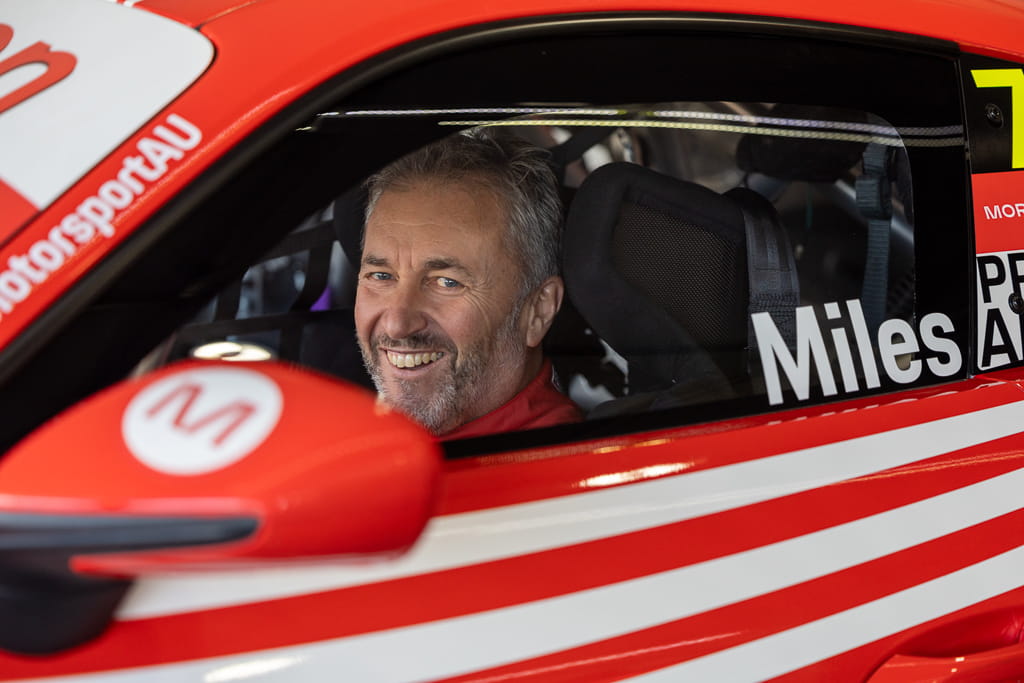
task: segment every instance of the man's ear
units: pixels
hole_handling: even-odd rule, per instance
[[[528,347],[534,348],[540,345],[561,305],[564,294],[564,284],[560,276],[552,276],[543,282],[528,298],[523,313],[522,321],[525,326],[525,340]]]

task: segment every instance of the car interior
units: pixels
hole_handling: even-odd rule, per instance
[[[798,22],[781,21],[755,36],[728,19],[600,19],[503,26],[430,40],[335,76],[302,94],[252,131],[152,215],[4,349],[0,373],[12,418],[0,423],[0,443],[8,448],[61,410],[117,382],[182,358],[276,358],[369,387],[353,335],[352,306],[362,211],[360,188],[366,176],[415,148],[462,129],[498,125],[547,149],[562,185],[566,218],[564,269],[568,297],[545,343],[564,389],[588,415],[584,423],[445,442],[448,457],[706,423],[954,379],[924,375],[913,384],[858,384],[862,363],[877,349],[852,350],[858,331],[840,307],[857,300],[872,334],[883,322],[902,321],[904,331],[928,313],[942,312],[953,324],[944,334],[969,359],[972,301],[971,228],[956,51],[945,43],[837,29],[808,31]],[[814,327],[824,343],[800,395],[782,380],[782,398],[766,400],[760,348],[752,345],[752,310],[771,311],[772,351],[803,373],[809,363],[800,350]],[[855,390],[830,394],[817,375],[853,356],[855,371],[840,378]],[[790,319],[794,300],[804,326]]]
[[[478,125],[497,125],[549,149],[565,202],[562,266],[568,295],[544,346],[562,386],[592,420],[762,396],[764,387],[750,313],[769,311],[789,349],[796,354],[795,308],[860,297],[874,325],[889,317],[913,320],[914,247],[910,169],[898,130],[867,113],[758,103],[688,102],[614,108],[606,111],[545,109],[515,118],[473,122]],[[357,183],[307,219],[148,356],[139,371],[189,357],[234,360],[282,359],[371,388],[356,345],[352,313],[366,193]],[[387,112],[391,119],[437,116],[436,112]],[[880,259],[883,266],[867,273],[865,263]],[[883,184],[895,197],[878,194]]]

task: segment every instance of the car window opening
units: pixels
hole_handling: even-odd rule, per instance
[[[941,313],[916,309],[914,193],[908,148],[963,145],[957,127],[896,127],[870,112],[801,105],[723,102],[688,102],[621,107],[495,107],[432,109],[368,109],[322,113],[308,130],[370,119],[385,127],[425,118],[455,135],[467,128],[500,128],[549,151],[564,205],[562,268],[568,294],[543,346],[563,389],[591,420],[755,397],[763,409],[942,379],[962,370],[962,355],[950,338],[952,322]],[[358,184],[310,217],[167,342],[149,362],[159,364],[190,356],[242,361],[271,357],[295,361],[372,389],[355,341],[353,310],[366,201],[365,189]]]

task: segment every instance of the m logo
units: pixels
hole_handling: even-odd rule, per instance
[[[203,392],[202,385],[194,383],[185,383],[172,390],[146,413],[148,418],[157,419],[166,408],[171,410],[173,414],[172,427],[189,434],[197,433],[207,427],[222,427],[213,435],[212,442],[213,447],[221,447],[232,434],[257,412],[257,408],[253,403],[243,400],[233,401],[206,414],[200,414],[192,408]],[[174,404],[179,405],[175,413]]]
[[[37,42],[9,56],[4,57],[4,51],[14,37],[13,27],[0,23],[0,114],[36,95],[65,78],[72,72],[77,62],[76,57],[68,52],[53,51],[47,43]],[[44,72],[25,84],[5,94],[2,79],[19,69],[33,64],[42,64],[45,68]]]
[[[264,375],[247,369],[218,367],[196,369],[172,375],[147,387],[132,400],[125,413],[122,424],[125,442],[136,457],[151,468],[170,474],[183,475],[202,474],[223,468],[241,459],[258,447],[276,426],[282,407],[282,397],[277,385]]]

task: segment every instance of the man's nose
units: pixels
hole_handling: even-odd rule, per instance
[[[393,292],[382,315],[382,331],[394,339],[400,339],[421,331],[427,327],[428,321],[426,313],[423,307],[422,294],[417,287],[403,284],[397,287]]]

